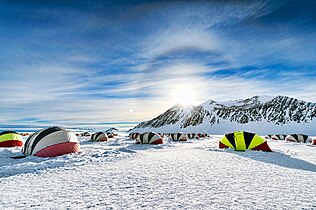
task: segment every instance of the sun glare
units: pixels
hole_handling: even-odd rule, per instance
[[[190,93],[185,91],[186,90],[182,90],[178,91],[178,92],[176,96],[176,100],[178,104],[179,103],[183,105],[188,105],[192,103],[192,101],[193,103],[192,98]]]
[[[172,93],[172,97],[175,101],[175,103],[178,103],[184,105],[191,105],[195,102],[196,98],[196,94],[194,90],[193,89],[188,87],[183,87],[185,88],[178,88]]]

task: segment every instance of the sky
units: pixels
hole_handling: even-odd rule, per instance
[[[0,0],[0,125],[59,125],[63,126],[101,124],[107,122],[138,122],[151,119],[177,103],[188,103],[197,105],[207,100],[224,101],[251,97],[255,95],[285,95],[316,103],[316,63],[316,2],[312,0],[300,1],[249,1],[132,1],[73,1],[51,0],[47,1],[33,0]]]

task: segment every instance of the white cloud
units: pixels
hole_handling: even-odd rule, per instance
[[[167,54],[175,50],[182,49],[190,48],[194,48],[199,49],[205,51],[215,50],[218,46],[219,41],[216,36],[206,31],[201,29],[180,27],[176,27],[174,28],[170,28],[166,30],[162,30],[156,33],[152,36],[145,40],[142,48],[144,49],[144,56],[149,58],[153,58],[162,55]]]

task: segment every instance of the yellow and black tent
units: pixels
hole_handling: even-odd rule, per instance
[[[23,146],[23,143],[21,135],[13,131],[2,131],[4,132],[0,132],[0,147],[12,147],[19,146],[19,147]]]
[[[256,134],[248,132],[242,131],[237,131],[231,133],[225,134],[219,142],[219,148],[233,148],[238,151],[244,151],[248,149],[254,150],[258,150],[272,152],[272,151],[265,140],[260,137]]]

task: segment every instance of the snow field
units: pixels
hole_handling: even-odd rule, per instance
[[[120,136],[107,142],[87,142],[87,138],[80,138],[82,149],[81,153],[52,158],[28,157],[24,159],[16,160],[8,158],[17,153],[20,149],[0,149],[0,191],[6,194],[0,198],[1,209],[63,209],[68,208],[75,209],[82,208],[105,209],[316,209],[316,162],[315,147],[310,147],[305,144],[289,143],[282,141],[272,141],[268,142],[274,153],[270,153],[254,151],[238,152],[231,150],[223,150],[217,149],[217,142],[220,136],[214,136],[200,140],[191,140],[187,142],[172,142],[165,140],[165,145],[134,145],[133,141],[124,136]]]

